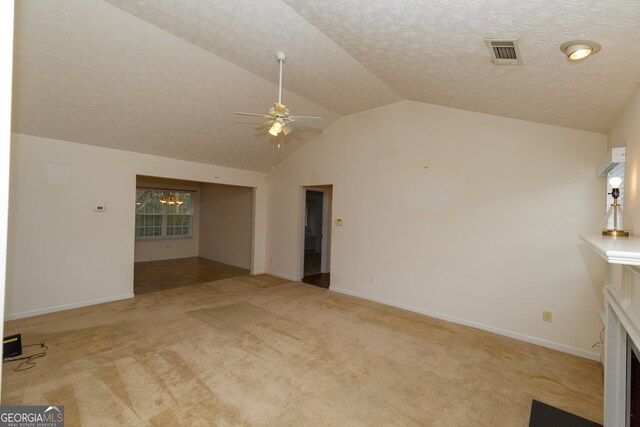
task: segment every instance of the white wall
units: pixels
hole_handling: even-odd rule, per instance
[[[7,232],[9,201],[10,144],[12,84],[13,42],[14,14],[14,2],[10,0],[0,2],[0,140],[4,141],[0,145],[0,330],[4,330],[3,324],[4,312],[6,268],[7,246]],[[0,392],[1,388],[1,369],[0,371]]]
[[[634,235],[640,235],[640,190],[638,181],[640,178],[640,84],[633,93],[624,109],[616,121],[609,133],[608,143],[610,147],[615,147],[626,146],[625,179],[624,209],[625,221],[625,229],[631,229]]]
[[[596,229],[603,209],[602,180],[596,176],[596,166],[603,160],[607,136],[593,133],[407,101],[342,118],[277,168],[269,183],[269,272],[294,279],[299,275],[302,186],[333,184],[333,218],[343,218],[342,236],[333,235],[331,267],[331,288],[485,328],[593,358],[591,345],[598,340],[601,325],[597,312],[602,272],[584,268],[589,251],[581,249],[578,233]],[[552,324],[541,322],[542,309],[554,312]]]
[[[251,247],[253,204],[253,188],[216,185],[208,184],[201,187],[200,229],[199,256],[209,259],[247,269],[251,269]]]
[[[190,181],[170,180],[152,177],[138,177],[136,187],[190,190],[193,191],[192,196],[192,236],[160,239],[136,239],[134,252],[136,262],[194,257],[198,256],[199,241],[200,197],[200,184]]]
[[[133,296],[134,222],[136,175],[168,177],[204,182],[215,182],[256,187],[256,214],[254,226],[253,272],[264,272],[266,223],[266,183],[263,174],[215,166],[25,135],[13,134],[7,276],[6,317],[13,318]],[[107,205],[108,210],[102,213],[92,212],[95,204]]]

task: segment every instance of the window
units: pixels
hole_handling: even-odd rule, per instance
[[[135,235],[136,239],[156,239],[192,236],[192,219],[193,215],[192,198],[192,193],[188,192],[171,192],[170,194],[183,201],[182,205],[175,204],[171,205],[160,202],[165,196],[169,196],[169,192],[157,189],[136,189],[136,212]]]

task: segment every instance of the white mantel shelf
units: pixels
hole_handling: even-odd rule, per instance
[[[581,234],[580,238],[607,261],[612,264],[622,264],[627,265],[640,266],[640,237],[633,236],[623,237],[616,237],[604,236],[596,234]]]

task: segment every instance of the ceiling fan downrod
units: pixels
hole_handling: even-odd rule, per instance
[[[279,65],[279,81],[278,104],[282,104],[282,82],[283,64],[287,57],[285,52],[281,51],[277,51],[276,54],[276,60],[278,61]]]

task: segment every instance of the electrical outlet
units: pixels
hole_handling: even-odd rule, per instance
[[[542,314],[542,320],[545,322],[552,322],[552,312],[550,311],[543,311]]]

